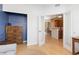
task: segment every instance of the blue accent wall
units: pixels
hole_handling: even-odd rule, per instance
[[[9,23],[11,23],[13,27],[14,26],[21,26],[22,28],[23,36],[23,40],[26,41],[27,39],[27,16],[25,16],[17,14],[9,14]]]
[[[6,15],[4,12],[0,11],[0,41],[4,41],[6,37],[4,36],[6,35],[5,32],[5,27],[8,21],[7,13]]]
[[[26,41],[27,41],[27,16],[25,15],[23,15],[15,13],[16,14],[12,13],[8,13],[1,11],[0,12],[0,41],[4,41],[6,38],[5,25],[6,27],[7,23],[11,23],[13,27],[14,26],[22,26],[23,32],[22,30],[23,34],[23,40]]]

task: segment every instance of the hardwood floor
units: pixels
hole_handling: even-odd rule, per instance
[[[63,48],[62,41],[63,40],[59,40],[59,41],[55,39],[52,39],[48,34],[46,37],[46,44],[42,46],[40,46],[40,47],[36,45],[30,46],[26,46],[26,44],[19,44],[17,47],[17,53],[15,54],[20,55],[71,55],[71,52],[70,52]]]

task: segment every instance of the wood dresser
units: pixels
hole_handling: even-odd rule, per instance
[[[22,27],[16,26],[6,26],[6,37],[7,43],[13,43],[22,44],[23,43],[22,34]]]
[[[79,44],[79,37],[72,37],[72,54],[74,55],[79,54],[79,52],[75,52],[75,42],[78,42]]]

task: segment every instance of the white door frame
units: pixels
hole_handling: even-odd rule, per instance
[[[65,20],[64,17],[65,13],[68,13],[70,11],[62,13],[50,14],[48,15],[52,15],[61,14],[63,14],[63,47],[67,49],[68,47],[65,47],[65,42],[66,38],[65,34],[67,33],[65,33],[66,29],[65,31],[65,24],[66,26],[65,22],[66,18]],[[47,15],[43,15],[43,17],[45,16]],[[69,37],[68,36],[68,38],[69,38]],[[38,40],[39,40],[39,39],[38,38]],[[39,44],[39,43],[38,42],[38,44]],[[68,50],[69,50],[70,49],[68,49]]]
[[[70,51],[72,51],[72,39],[71,26],[71,13],[72,12],[68,11],[64,13],[64,31],[63,35],[64,33],[63,42],[63,47]]]
[[[63,29],[64,29],[64,18],[63,18]],[[64,30],[63,30],[63,39],[64,39]],[[38,42],[38,45],[39,45],[39,38],[38,38],[37,42]],[[44,15],[42,17],[45,17],[49,15]],[[57,15],[57,14],[52,14],[50,15],[51,16],[51,15]],[[64,13],[58,13],[58,14],[64,14]],[[44,19],[44,22],[47,21]],[[38,37],[39,37],[39,33],[38,33]],[[44,30],[45,30],[45,27],[44,27]],[[44,24],[44,26],[46,25]],[[44,39],[46,41],[46,39]],[[63,44],[64,44],[64,41]],[[39,30],[38,31],[39,32]],[[40,16],[41,17],[41,16]],[[39,25],[39,24],[38,24]],[[38,27],[39,28],[39,27]]]
[[[45,24],[44,26],[45,23],[44,16],[38,16],[38,25],[37,23],[38,27],[38,36],[37,45],[41,46],[45,44]],[[40,21],[42,21],[43,19],[43,22],[40,23]],[[40,36],[41,36],[41,37],[40,38]]]

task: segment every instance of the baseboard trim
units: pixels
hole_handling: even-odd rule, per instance
[[[27,43],[27,46],[36,45],[38,44],[36,43]]]
[[[71,52],[72,52],[72,48],[70,46],[66,45],[65,44],[64,48]]]
[[[28,41],[23,41],[23,43],[27,42]]]

